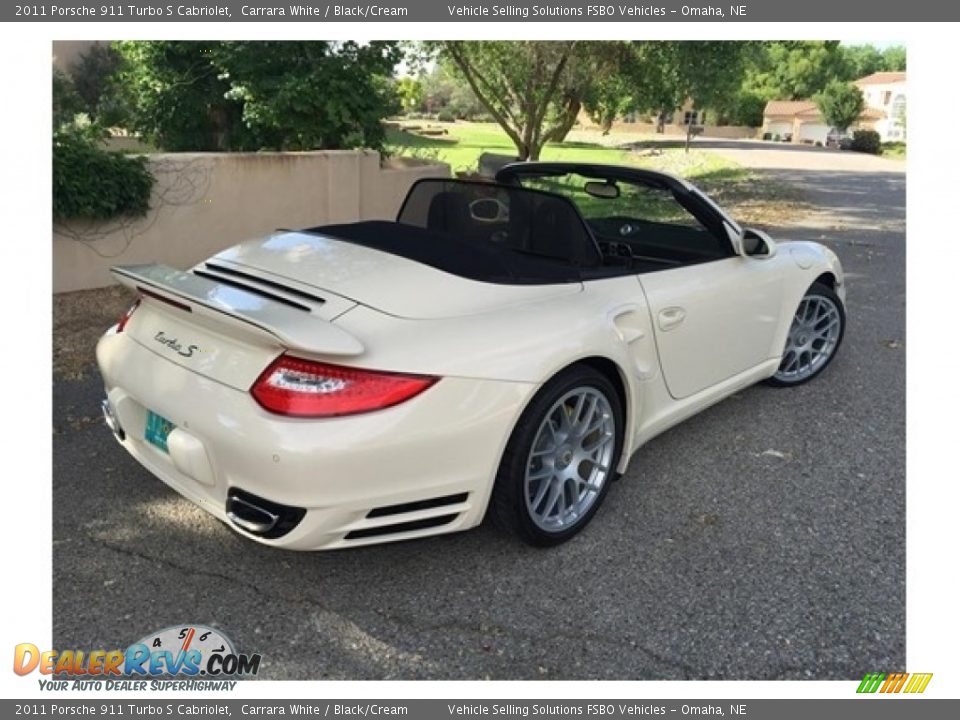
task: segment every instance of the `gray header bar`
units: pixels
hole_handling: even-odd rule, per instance
[[[591,22],[639,23],[654,22],[866,22],[951,21],[960,19],[960,4],[933,0],[913,0],[909,3],[881,0],[865,3],[839,3],[834,0],[807,0],[799,3],[786,0],[739,0],[707,3],[698,1],[660,0],[606,4],[576,0],[558,0],[539,2],[528,0],[468,0],[382,0],[378,2],[305,0],[301,2],[282,2],[278,0],[196,0],[192,2],[105,2],[93,0],[60,0],[54,3],[4,4],[0,8],[0,21],[43,22],[247,22],[267,21],[288,22]]]
[[[540,720],[643,720],[647,718],[716,716],[754,720],[808,720],[813,717],[844,718],[848,720],[901,720],[905,715],[914,720],[932,720],[958,716],[960,700],[883,697],[873,697],[844,700],[700,700],[630,700],[616,699],[581,701],[575,700],[477,700],[441,699],[391,700],[323,699],[316,700],[169,698],[150,700],[129,699],[121,697],[80,700],[65,699],[21,700],[0,700],[0,716],[76,717],[89,716],[118,718],[133,717],[237,717],[290,715],[331,720],[356,720],[380,716],[418,720],[471,720],[483,718],[506,720],[533,718]],[[855,690],[856,683],[851,683],[851,695]],[[797,694],[803,693],[798,682]]]

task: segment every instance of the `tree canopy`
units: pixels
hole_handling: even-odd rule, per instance
[[[586,56],[573,59],[579,48],[576,41],[552,42],[530,41],[449,41],[440,43],[439,50],[452,64],[477,97],[503,129],[514,144],[521,159],[538,159],[543,145],[563,129],[567,118],[564,112],[553,112],[563,92],[579,94],[574,70],[577,60],[585,62]]]
[[[838,80],[834,80],[829,82],[823,90],[814,97],[817,106],[827,123],[841,131],[844,131],[857,121],[864,109],[864,99],[861,91],[854,85]]]
[[[399,43],[374,41],[369,43],[310,41],[132,41],[117,44],[123,61],[118,75],[119,85],[129,100],[132,127],[160,147],[169,150],[234,150],[380,147],[385,136],[380,120],[399,108],[389,79],[402,54]]]
[[[518,157],[537,160],[545,143],[564,139],[583,108],[606,130],[616,118],[628,112],[671,111],[691,98],[698,107],[714,105],[740,87],[751,43],[706,41],[645,42],[541,41],[510,42],[504,41],[466,42],[454,41],[437,44],[442,59],[448,59],[517,148]]]

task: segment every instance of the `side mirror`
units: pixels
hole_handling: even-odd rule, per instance
[[[739,248],[735,242],[735,248],[739,254],[760,259],[766,259],[774,256],[776,252],[776,244],[768,234],[760,230],[752,228],[745,228],[740,236]]]

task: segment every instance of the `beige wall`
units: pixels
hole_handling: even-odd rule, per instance
[[[239,241],[259,237],[279,228],[299,228],[329,223],[373,219],[393,219],[410,185],[421,177],[450,177],[448,165],[397,158],[382,163],[378,153],[370,151],[320,151],[296,153],[183,153],[150,155],[149,165],[157,180],[148,215],[140,219],[126,219],[97,223],[76,221],[53,225],[53,290],[61,292],[112,285],[109,267],[118,264],[156,262],[184,269]]]

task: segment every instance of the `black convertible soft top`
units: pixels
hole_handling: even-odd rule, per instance
[[[371,221],[313,227],[305,231],[364,246],[410,259],[462,277],[478,281],[509,284],[545,284],[579,282],[585,269],[600,266],[602,258],[596,243],[576,208],[569,199],[549,193],[496,183],[438,179],[425,179],[414,183],[395,222]]]

